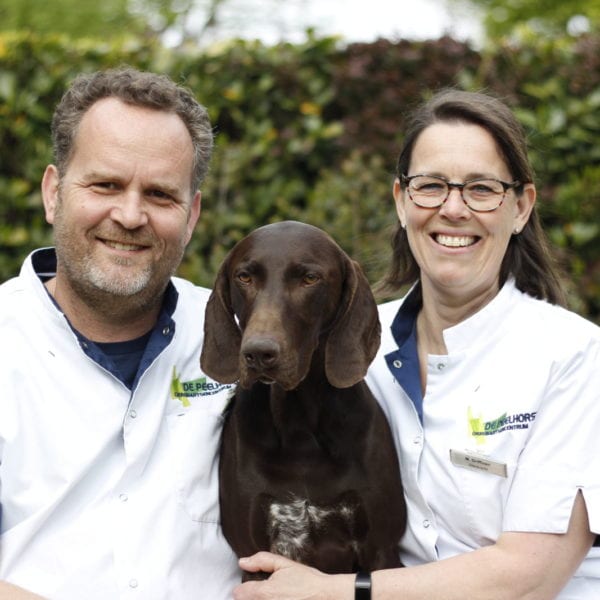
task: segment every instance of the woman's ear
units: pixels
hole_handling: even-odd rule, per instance
[[[42,179],[41,188],[46,220],[49,224],[53,224],[58,200],[59,184],[60,180],[57,168],[53,165],[48,165],[45,171]]]
[[[393,195],[395,203],[396,209],[397,214],[402,227],[405,228],[406,226],[405,206],[404,199],[404,193],[399,179],[397,177],[394,182],[393,189]]]
[[[536,189],[534,183],[529,183],[524,185],[522,193],[516,195],[515,216],[513,226],[513,231],[520,232],[525,226],[530,216],[536,201]]]

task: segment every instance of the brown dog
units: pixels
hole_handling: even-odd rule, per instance
[[[362,379],[379,346],[380,330],[376,305],[361,268],[322,230],[299,222],[284,222],[261,227],[239,242],[224,260],[206,310],[205,339],[201,360],[202,368],[210,376],[224,384],[240,380],[224,423],[220,463],[220,502],[223,533],[238,556],[247,556],[259,550],[270,550],[333,574],[399,566],[398,543],[405,526],[405,507],[396,453],[384,414]]]

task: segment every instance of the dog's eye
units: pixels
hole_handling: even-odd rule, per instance
[[[305,285],[313,285],[319,281],[320,277],[317,275],[313,273],[308,273],[303,276],[302,280]]]
[[[251,276],[247,273],[245,272],[241,272],[237,274],[237,280],[243,284],[249,284],[252,280]]]

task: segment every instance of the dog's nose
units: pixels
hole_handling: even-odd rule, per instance
[[[274,366],[278,359],[280,352],[280,347],[278,343],[272,339],[262,338],[255,338],[244,343],[241,350],[247,365],[257,370],[266,369]]]

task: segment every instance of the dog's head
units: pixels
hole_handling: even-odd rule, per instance
[[[303,223],[287,221],[258,228],[238,243],[227,256],[217,275],[215,286],[207,305],[204,326],[205,336],[201,359],[202,370],[223,384],[238,381],[244,387],[249,387],[256,381],[279,384],[283,389],[294,389],[307,376],[316,349],[323,344],[324,367],[327,378],[334,387],[349,387],[362,379],[379,346],[380,330],[376,304],[363,272],[324,231]]]

